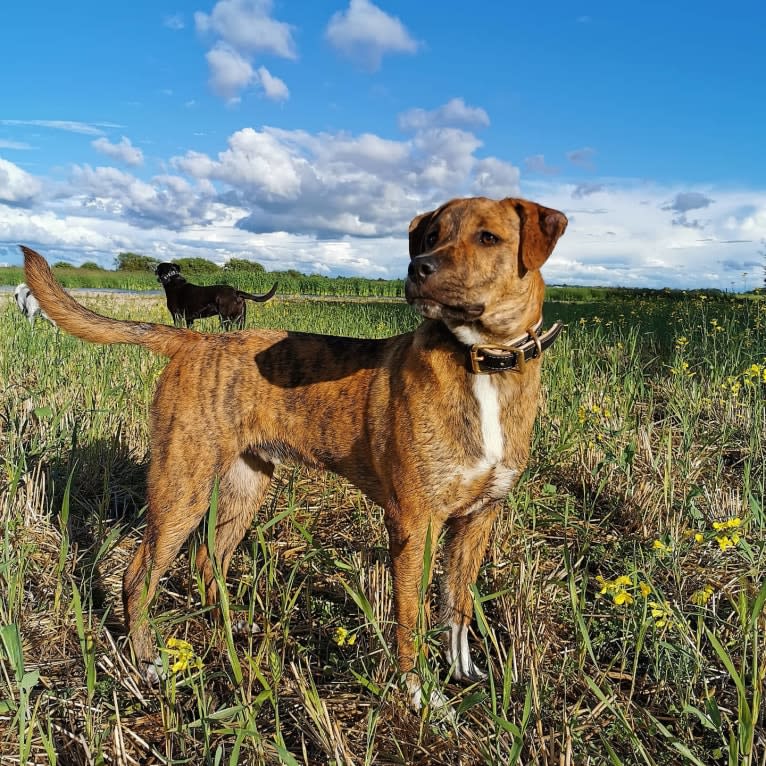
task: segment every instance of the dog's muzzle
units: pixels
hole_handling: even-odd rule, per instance
[[[484,303],[461,303],[459,299],[464,296],[454,294],[454,290],[445,290],[436,279],[432,285],[429,278],[438,272],[443,262],[441,256],[430,253],[412,257],[408,269],[408,274],[405,283],[405,298],[413,307],[426,318],[465,322],[477,320],[485,311]],[[458,301],[450,300],[457,297]]]

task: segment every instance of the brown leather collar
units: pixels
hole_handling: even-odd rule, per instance
[[[528,360],[538,358],[547,348],[551,346],[563,328],[562,322],[558,321],[542,334],[538,334],[542,327],[542,317],[534,326],[529,328],[526,334],[516,339],[507,345],[479,344],[471,345],[468,349],[468,366],[470,371],[476,374],[488,374],[500,372],[511,372],[522,373]]]

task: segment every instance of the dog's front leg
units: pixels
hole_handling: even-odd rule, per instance
[[[429,618],[429,603],[428,594],[422,592],[421,585],[425,581],[430,583],[436,548],[443,522],[433,518],[428,512],[415,512],[397,508],[394,513],[386,513],[386,524],[388,532],[393,584],[394,604],[396,623],[396,639],[399,668],[404,674],[412,705],[417,709],[421,706],[421,681],[414,671],[416,657],[415,638],[421,606],[426,626]],[[427,540],[430,540],[430,551],[427,551]],[[428,552],[431,560],[426,560]]]
[[[473,600],[471,588],[475,581],[486,550],[490,534],[500,506],[494,503],[469,514],[448,520],[445,547],[444,573],[441,583],[441,601],[440,620],[449,628],[445,638],[447,659],[452,669],[452,677],[468,684],[486,679],[486,673],[477,666],[471,657],[468,641],[468,631],[473,613]]]

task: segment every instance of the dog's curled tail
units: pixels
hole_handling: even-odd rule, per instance
[[[112,319],[90,311],[72,298],[55,279],[45,259],[31,248],[21,246],[24,256],[25,279],[29,288],[47,315],[56,322],[58,326],[74,336],[93,343],[114,344],[120,343],[141,345],[158,354],[170,357],[180,348],[198,336],[195,331],[158,324]]]
[[[267,293],[260,295],[254,294],[237,289],[237,293],[242,297],[252,301],[261,302],[265,302],[271,299],[275,294],[278,288],[278,283],[274,283],[273,285]]]

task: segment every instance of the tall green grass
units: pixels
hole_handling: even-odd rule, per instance
[[[499,520],[475,595],[474,653],[491,674],[487,684],[470,688],[444,685],[445,669],[430,652],[427,681],[453,702],[454,720],[410,712],[391,658],[392,609],[382,512],[336,476],[283,466],[229,574],[228,620],[215,627],[201,606],[193,550],[215,526],[210,519],[163,582],[153,620],[166,672],[159,688],[146,687],[126,651],[122,629],[121,577],[143,527],[148,409],[161,361],[134,347],[91,347],[39,322],[33,332],[8,297],[0,300],[0,761],[9,763],[448,764],[764,764],[766,756],[763,704],[766,557],[764,551],[766,303],[718,295],[676,299],[620,293],[586,303],[549,300],[545,318],[566,320],[566,332],[545,355],[544,388],[529,467]],[[378,337],[413,328],[418,318],[402,303],[275,301],[250,309],[249,325]],[[87,298],[88,305],[113,316],[168,322],[162,299]],[[437,623],[424,642],[439,643]]]
[[[403,297],[404,281],[400,279],[383,280],[360,277],[329,277],[322,275],[305,275],[295,271],[278,272],[232,271],[218,269],[211,271],[183,271],[184,277],[198,285],[227,284],[246,291],[264,293],[277,281],[281,295],[339,296],[373,298]],[[115,289],[138,291],[156,291],[162,289],[153,272],[148,269],[143,271],[64,268],[53,266],[55,276],[66,288]],[[0,285],[16,285],[24,280],[23,268],[19,267],[0,267]]]

